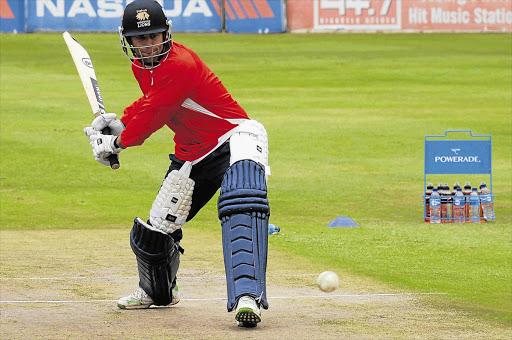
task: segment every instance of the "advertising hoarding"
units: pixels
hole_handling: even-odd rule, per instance
[[[321,29],[360,30],[397,30],[401,28],[401,6],[402,0],[355,0],[351,1],[343,0],[314,0],[314,29]]]
[[[0,31],[5,32],[12,32],[16,33],[25,31],[25,0],[0,0]]]
[[[3,32],[13,32],[62,31],[66,30],[75,31],[116,31],[121,22],[122,15],[125,7],[134,0],[0,0],[1,27]],[[195,31],[200,32],[218,32],[222,30],[222,14],[225,13],[226,24],[225,28],[227,32],[242,33],[268,33],[285,31],[285,19],[284,0],[157,0],[162,6],[167,17],[173,21],[173,29],[177,32]],[[16,12],[13,20],[11,12]]]
[[[324,30],[357,31],[424,31],[459,32],[487,31],[512,32],[512,0],[287,0],[287,18],[289,31],[320,31]]]
[[[286,28],[285,25],[285,18],[284,1],[278,0],[225,0],[226,16],[226,28],[228,32],[238,33],[251,32],[263,33],[284,32]]]
[[[28,31],[62,31],[66,30],[77,31],[116,31],[120,25],[123,12],[126,5],[133,1],[127,0],[33,0],[28,2]],[[160,0],[166,16],[173,21],[173,30],[178,31],[221,31],[220,17],[216,13],[211,0]]]
[[[490,140],[430,140],[425,142],[425,174],[491,174],[491,144]]]
[[[456,0],[446,1],[417,0],[413,1],[406,1],[406,6],[404,6],[403,23],[402,28],[408,30],[426,30],[449,31],[511,31],[512,25],[512,0]]]
[[[168,18],[173,20],[174,30],[178,32],[195,31],[201,32],[222,31],[241,33],[269,33],[289,31],[293,32],[310,31],[399,31],[482,32],[488,31],[501,32],[512,32],[512,0],[261,0],[157,0],[163,7]],[[120,23],[124,7],[134,0],[0,0],[0,16],[1,32],[26,32],[75,30],[88,31],[116,31]]]

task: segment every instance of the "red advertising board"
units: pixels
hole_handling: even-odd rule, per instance
[[[320,31],[324,30],[361,31],[495,31],[512,32],[512,0],[287,0],[287,18],[290,31]]]
[[[408,0],[404,2],[403,13],[402,28],[406,30],[425,30],[448,31],[511,31],[512,25],[512,0],[445,0],[441,1],[433,0]]]
[[[314,0],[314,29],[331,29],[354,30],[385,30],[400,29],[401,12],[400,12],[402,0]]]

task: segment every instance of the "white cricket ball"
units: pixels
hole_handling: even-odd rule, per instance
[[[339,285],[339,279],[336,273],[335,273],[331,271],[324,271],[318,276],[317,281],[320,290],[321,290],[328,293],[334,291]]]

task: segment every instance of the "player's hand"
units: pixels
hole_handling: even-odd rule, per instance
[[[109,166],[110,164],[108,159],[111,154],[119,154],[122,150],[122,148],[116,147],[114,142],[118,136],[111,135],[95,134],[89,137],[94,157],[95,157],[96,161],[100,162],[101,164]]]
[[[112,135],[119,136],[123,130],[124,130],[125,126],[121,120],[117,119],[117,115],[114,113],[108,113],[97,116],[92,122],[90,127],[85,127],[84,131],[88,138],[92,135],[100,133],[104,128],[109,127]]]

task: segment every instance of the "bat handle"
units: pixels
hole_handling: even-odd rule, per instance
[[[111,154],[108,159],[109,160],[111,169],[114,170],[119,169],[120,165],[119,161],[118,156],[117,154]],[[111,133],[110,128],[107,127],[102,130],[102,134],[107,135],[111,135]]]
[[[110,165],[113,170],[119,169],[120,165],[119,163],[118,156],[117,154],[111,154],[108,159],[109,159]]]

